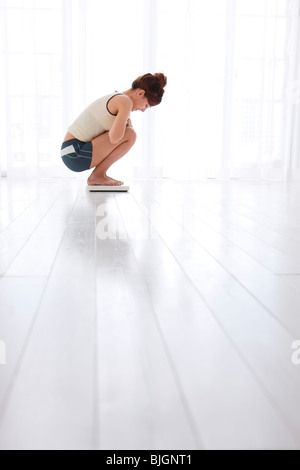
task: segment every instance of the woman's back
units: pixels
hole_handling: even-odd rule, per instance
[[[96,137],[110,130],[114,122],[116,116],[109,111],[108,104],[111,99],[118,95],[122,95],[123,94],[116,91],[98,99],[89,105],[77,118],[68,129],[68,132],[76,138],[84,142],[90,142]]]

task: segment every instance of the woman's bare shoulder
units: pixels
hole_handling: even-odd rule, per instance
[[[116,95],[110,100],[108,105],[109,107],[109,111],[115,114],[119,112],[121,108],[122,109],[130,110],[131,109],[133,104],[131,99],[126,95],[122,94],[118,95]]]

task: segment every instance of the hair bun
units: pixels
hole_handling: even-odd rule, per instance
[[[153,75],[150,73],[146,73],[135,80],[132,84],[132,89],[135,90],[140,88],[145,91],[145,95],[151,107],[160,104],[165,91],[164,88],[167,83],[167,77],[162,73],[157,73]]]
[[[167,77],[162,73],[156,73],[154,76],[159,80],[162,87],[164,88],[167,84]]]

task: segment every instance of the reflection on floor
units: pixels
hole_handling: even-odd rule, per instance
[[[6,365],[0,362],[0,449],[300,449],[300,363],[300,213],[300,182],[214,181],[133,181],[129,193],[89,193],[83,183],[75,179],[27,180],[1,180],[0,185],[0,338],[2,351],[6,352]]]

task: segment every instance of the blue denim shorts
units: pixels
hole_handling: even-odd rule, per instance
[[[92,142],[84,142],[77,139],[73,139],[67,141],[62,144],[61,151],[61,156],[64,163],[69,169],[75,172],[80,172],[85,171],[90,169],[92,158],[93,149]]]

